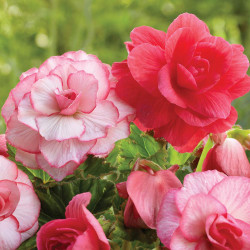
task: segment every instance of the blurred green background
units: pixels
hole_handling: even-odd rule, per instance
[[[59,55],[67,51],[81,49],[97,55],[103,62],[111,64],[115,61],[124,60],[127,54],[123,42],[129,40],[129,33],[135,26],[146,25],[166,31],[168,26],[180,13],[187,12],[195,14],[207,23],[213,35],[220,36],[232,43],[239,43],[244,45],[246,54],[250,59],[250,0],[127,0],[7,0],[0,0],[0,107],[4,103],[10,90],[17,84],[20,74],[32,67],[37,67],[47,58],[53,55]],[[249,109],[250,99],[250,93],[234,102],[239,114],[238,123],[245,128],[250,125]],[[0,118],[0,132],[4,132],[4,120]]]

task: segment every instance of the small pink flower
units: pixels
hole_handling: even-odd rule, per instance
[[[204,137],[210,133],[221,133],[231,128],[237,119],[237,111],[230,105],[233,100],[247,93],[250,89],[250,78],[246,75],[249,65],[247,57],[243,54],[244,48],[240,45],[230,44],[222,38],[211,35],[205,23],[192,14],[184,13],[177,17],[168,28],[167,33],[147,26],[136,27],[130,34],[131,42],[126,43],[128,54],[127,60],[113,64],[112,73],[118,80],[116,91],[118,96],[136,109],[136,117],[145,129],[154,129],[156,137],[163,137],[180,152],[191,152]]]
[[[66,209],[66,214],[65,212],[66,219],[59,219],[51,221],[42,226],[37,234],[37,246],[38,250],[66,249],[70,249],[79,250],[83,249],[96,250],[109,250],[110,246],[101,226],[95,217],[90,212],[86,207],[89,203],[91,198],[91,193],[87,192],[75,196],[70,202]]]
[[[126,182],[119,183],[116,185],[119,195],[123,198],[128,200],[125,208],[124,215],[124,222],[125,226],[129,227],[138,228],[149,228],[156,229],[156,218],[163,198],[169,189],[181,187],[182,185],[178,178],[176,177],[174,173],[178,168],[174,167],[173,172],[169,170],[165,170],[153,171],[150,167],[146,166],[139,166],[140,171],[132,171],[128,178]]]
[[[6,142],[5,134],[0,134],[0,155],[4,155],[3,156],[7,157],[9,156],[7,152],[8,151],[7,147]]]
[[[214,171],[198,172],[190,174],[185,177],[182,189],[172,189],[164,197],[157,219],[157,234],[163,244],[170,249],[191,249],[189,250],[202,249],[206,250],[213,249],[250,249],[250,179],[245,177],[232,176],[228,177],[220,172],[213,170]]]
[[[104,157],[113,149],[115,141],[125,138],[129,135],[129,122],[134,113],[134,109],[129,106],[117,97],[111,85],[113,79],[109,72],[110,68],[104,64],[95,56],[89,55],[82,51],[76,52],[68,52],[61,56],[52,57],[45,61],[38,69],[33,68],[22,74],[19,83],[11,92],[2,109],[2,113],[7,125],[6,138],[9,143],[17,148],[16,159],[31,168],[41,168],[57,180],[61,180],[66,176],[72,173],[80,164],[86,160],[88,154]]]
[[[10,161],[4,157],[0,155],[0,249],[6,250],[10,250],[18,248],[21,243],[27,239],[34,235],[38,228],[38,220],[40,209],[40,202],[33,189],[33,187],[27,175],[17,168],[16,164]]]
[[[210,149],[203,163],[202,171],[211,170],[215,169],[226,174],[230,176],[243,176],[250,177],[250,164],[246,155],[245,151],[243,147],[238,140],[231,138],[227,138],[223,140],[219,139],[219,143],[215,145],[212,149]]]

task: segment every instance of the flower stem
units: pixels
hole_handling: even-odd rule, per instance
[[[198,165],[196,169],[196,172],[201,172],[202,170],[202,166],[206,156],[207,156],[208,151],[212,148],[213,144],[213,142],[210,137],[210,135],[205,146],[200,157],[200,159],[198,163]]]

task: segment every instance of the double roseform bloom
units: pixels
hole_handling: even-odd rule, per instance
[[[34,234],[38,228],[37,221],[40,209],[40,203],[27,176],[7,159],[6,141],[17,149],[16,160],[33,169],[43,169],[58,182],[71,173],[91,154],[100,157],[106,157],[114,147],[115,142],[129,135],[129,124],[136,118],[135,122],[140,128],[153,130],[155,137],[163,137],[180,152],[192,152],[199,142],[210,133],[222,133],[230,129],[237,120],[237,112],[231,105],[232,101],[250,91],[250,79],[246,74],[249,64],[247,57],[243,53],[243,47],[239,45],[231,45],[223,39],[211,35],[206,24],[193,15],[185,13],[179,16],[169,27],[167,33],[145,26],[135,28],[131,33],[131,42],[126,42],[128,58],[121,62],[113,64],[112,69],[93,55],[89,55],[82,51],[65,53],[64,55],[49,58],[38,68],[33,68],[22,74],[19,83],[11,92],[2,109],[2,113],[7,125],[6,135],[0,135],[0,249],[15,249],[26,239]],[[168,170],[155,171],[146,164],[138,163],[129,176],[126,182],[117,184],[119,195],[128,200],[124,211],[125,226],[156,229],[161,242],[170,249],[250,249],[250,178],[249,163],[242,147],[237,140],[230,138],[218,140],[210,151],[203,165],[204,172],[190,174],[185,177],[183,186],[175,175],[177,165]],[[37,237],[37,249],[52,249],[57,246],[63,249],[110,249],[108,241],[99,223],[86,207],[90,201],[91,193],[85,193],[75,196],[66,209],[66,219],[52,221],[41,227]]]

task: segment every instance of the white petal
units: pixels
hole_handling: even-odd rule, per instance
[[[89,114],[81,114],[81,118],[84,120],[85,130],[84,134],[79,138],[81,139],[79,140],[86,141],[92,140],[97,138],[106,137],[108,130],[109,127],[115,127],[117,123],[118,116],[118,112],[117,108],[110,102],[108,101],[102,101],[100,102],[99,102],[95,109]]]
[[[82,142],[77,139],[72,139],[61,141],[47,141],[43,138],[41,141],[41,151],[43,155],[49,163],[49,164],[58,168],[62,167],[63,166],[70,161],[74,161],[78,164],[80,164],[93,145],[95,144],[95,141]]]
[[[38,131],[35,119],[37,115],[37,113],[33,108],[30,101],[30,95],[29,93],[24,96],[24,97],[21,101],[18,107],[18,120],[23,123],[35,130]]]
[[[80,137],[83,132],[84,132],[84,128],[83,121],[79,119],[75,119],[73,116],[55,115],[50,115],[52,116],[43,116],[37,117],[37,123],[41,136],[43,137],[47,140],[57,140],[61,141],[67,139],[76,138]]]
[[[97,142],[95,145],[91,150],[90,153],[96,155],[101,155],[105,156],[110,153],[113,148],[114,148],[116,140],[117,141],[128,137],[130,133],[129,123],[126,119],[118,123],[116,127],[111,127],[108,129],[108,133],[106,137],[98,139],[97,138]]]
[[[37,81],[32,87],[31,92],[31,102],[35,110],[42,114],[44,114],[49,115],[60,111],[55,96],[55,90],[57,90],[57,88],[60,92],[62,89],[62,82],[60,78],[58,76],[54,75],[50,75]]]

